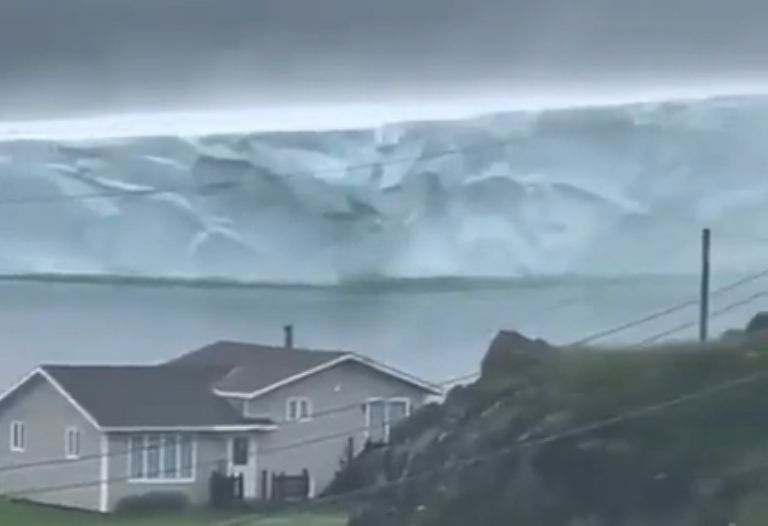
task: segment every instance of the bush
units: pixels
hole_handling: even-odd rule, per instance
[[[143,515],[165,513],[178,513],[187,510],[190,506],[189,498],[184,493],[178,492],[153,492],[145,494],[126,497],[120,500],[115,507],[115,513],[125,515]]]

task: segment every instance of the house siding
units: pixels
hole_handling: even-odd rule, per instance
[[[0,492],[18,498],[46,504],[98,511],[100,501],[101,433],[57,390],[41,376],[36,376],[4,402],[0,412]],[[25,422],[26,431],[26,448],[24,452],[10,452],[10,424],[16,420]],[[80,459],[65,460],[65,432],[68,427],[77,427],[80,432]],[[58,463],[9,471],[8,466],[31,463],[54,461]],[[46,492],[36,491],[44,487]]]
[[[308,469],[316,495],[322,491],[333,479],[345,455],[349,438],[353,439],[354,453],[359,454],[366,441],[364,404],[370,398],[407,398],[410,402],[412,411],[423,405],[428,395],[421,389],[390,376],[356,363],[346,362],[278,389],[247,403],[246,414],[253,416],[269,416],[281,423],[278,430],[259,436],[258,453],[259,481],[263,470],[272,473],[300,474],[303,469]],[[309,421],[285,423],[287,400],[293,397],[308,397],[311,401],[313,414],[319,415]],[[342,407],[350,407],[342,411],[334,411]]]
[[[108,506],[111,512],[124,498],[139,496],[157,492],[174,492],[185,493],[193,505],[202,505],[209,502],[209,480],[211,473],[217,469],[219,463],[223,462],[225,467],[228,457],[228,443],[229,435],[224,433],[193,433],[196,445],[196,454],[193,460],[195,464],[195,478],[193,482],[136,482],[128,480],[129,468],[129,446],[130,436],[137,433],[109,433],[109,447],[110,455],[109,470],[111,483],[109,487]]]

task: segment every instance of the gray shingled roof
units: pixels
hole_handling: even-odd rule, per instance
[[[351,354],[338,351],[326,351],[267,346],[255,344],[221,341],[188,353],[168,363],[171,366],[187,366],[191,365],[230,368],[228,374],[222,376],[221,380],[215,383],[216,388],[226,392],[253,393],[286,379]]]
[[[227,401],[215,395],[212,390],[213,383],[227,373],[228,368],[212,366],[191,366],[175,367],[153,366],[49,366],[41,368],[48,374],[103,427],[201,427],[255,424],[271,425],[269,420],[244,419]]]

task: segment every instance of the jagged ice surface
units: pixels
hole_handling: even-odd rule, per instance
[[[720,269],[741,270],[755,266],[768,257],[768,98],[746,98],[497,114],[460,121],[395,124],[369,130],[266,133],[80,140],[22,139],[0,141],[0,273],[83,273],[281,282],[334,283],[349,279],[449,276],[470,277],[515,277],[537,275],[696,272],[698,229],[706,224],[715,230],[716,261]],[[57,199],[62,196],[169,188],[168,193],[87,199]]]

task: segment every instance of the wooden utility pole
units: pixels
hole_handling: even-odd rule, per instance
[[[699,330],[699,338],[702,343],[707,341],[708,337],[709,301],[710,279],[710,262],[711,240],[711,233],[710,229],[706,228],[702,232],[702,257],[701,280],[700,303]]]

